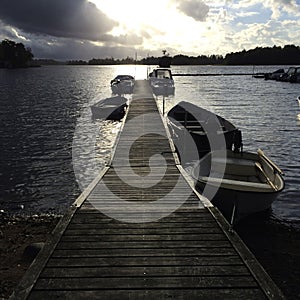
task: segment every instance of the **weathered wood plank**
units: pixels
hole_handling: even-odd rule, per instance
[[[117,277],[115,278],[124,277],[129,277],[133,276],[142,277],[167,276],[165,277],[176,276],[180,277],[193,276],[205,277],[208,276],[231,276],[235,277],[240,276],[249,276],[250,274],[249,270],[244,266],[164,266],[159,265],[155,266],[140,266],[124,267],[120,266],[116,267],[112,266],[106,267],[83,267],[79,268],[65,267],[66,268],[57,267],[51,268],[47,267],[43,272],[39,278],[93,278]]]
[[[129,235],[127,234],[138,235],[148,234],[155,235],[166,234],[170,235],[172,234],[176,235],[193,234],[202,234],[217,233],[221,233],[220,228],[216,227],[211,228],[211,227],[205,228],[207,227],[201,228],[202,227],[194,228],[174,228],[160,228],[138,229],[134,229],[121,228],[116,231],[115,229],[100,229],[102,228],[96,229],[93,228],[89,229],[75,229],[77,230],[68,229],[65,231],[65,235],[108,235],[116,234],[121,235]]]
[[[219,241],[227,241],[223,234],[213,234],[195,234],[173,235],[153,235],[149,234],[139,235],[118,235],[114,234],[110,235],[75,235],[77,236],[70,235],[66,235],[62,236],[61,241],[72,241],[76,240],[78,242],[90,242],[103,241],[112,242],[116,241],[120,242],[141,241],[150,241],[154,242],[159,241],[180,241],[183,243],[187,243],[190,241],[208,241],[212,240]]]
[[[98,229],[119,229],[123,228],[130,229],[147,229],[166,228],[170,228],[170,224],[157,222],[157,223],[122,223],[113,224],[107,223],[103,224],[93,223],[86,222],[88,223],[83,223],[77,224],[72,222],[69,226],[68,228],[69,230],[84,229],[91,229],[89,228]],[[208,222],[194,223],[186,222],[184,226],[186,227],[184,228],[212,228],[216,226],[217,225],[213,222]],[[181,223],[173,222],[172,224],[172,228],[182,228],[183,225],[181,221]]]
[[[77,214],[73,217],[72,224],[85,224],[83,223],[90,224],[113,224],[117,225],[121,223],[121,222],[101,214],[102,215],[90,214],[85,215],[83,214]],[[180,217],[175,218],[167,217],[158,220],[157,223],[160,224],[169,224],[170,227],[174,223],[178,224],[180,223],[183,225],[182,223],[197,223],[195,222],[214,223],[215,225],[215,221],[211,219],[211,216],[207,215],[208,216],[203,215],[203,216],[196,218],[198,217],[195,218],[191,216],[190,218]],[[124,223],[122,224],[126,224],[128,223]]]
[[[82,257],[138,257],[136,256],[145,257],[150,257],[157,256],[161,257],[176,256],[214,256],[217,260],[219,256],[237,255],[234,249],[230,248],[199,248],[195,249],[191,248],[160,249],[150,248],[142,248],[132,249],[125,248],[121,249],[77,249],[76,251],[72,250],[60,250],[56,249],[51,256],[55,258]]]
[[[93,267],[126,266],[130,267],[133,266],[227,266],[244,265],[244,264],[240,257],[236,255],[227,255],[215,257],[216,256],[199,256],[153,256],[145,257],[141,256],[131,257],[61,257],[59,258],[51,257],[48,262],[47,267]]]
[[[92,280],[89,278],[64,278],[64,281],[60,278],[50,278],[44,279],[40,278],[37,282],[35,288],[37,290],[51,289],[56,290],[71,290],[94,289],[115,289],[116,287],[119,289],[133,289],[146,288],[148,289],[153,288],[157,289],[164,288],[179,288],[177,287],[186,288],[205,288],[208,286],[211,288],[226,288],[241,287],[246,288],[257,287],[256,281],[250,276],[239,276],[235,277],[231,276],[196,277],[185,276],[161,277],[137,277],[119,277],[93,278]]]
[[[231,244],[227,241],[206,241],[208,240],[200,241],[189,241],[185,243],[181,241],[138,241],[116,242],[109,241],[109,242],[98,241],[92,242],[80,242],[73,240],[75,241],[61,242],[57,245],[56,249],[60,250],[64,250],[73,249],[75,251],[79,249],[131,249],[131,248],[135,249],[139,248],[146,249],[166,249],[187,248],[191,249],[196,248],[230,248]]]
[[[69,299],[73,300],[90,299],[113,300],[121,300],[159,299],[169,299],[184,300],[188,299],[193,300],[197,300],[201,299],[206,300],[226,300],[241,299],[245,300],[252,299],[258,300],[262,299],[266,299],[261,290],[257,288],[218,288],[217,290],[209,288],[205,289],[187,289],[173,288],[171,289],[144,289],[140,290],[134,289],[128,289],[98,290],[97,289],[85,291],[84,290],[68,291],[64,290],[60,291],[45,291],[41,290],[32,292],[30,296],[31,300],[49,299],[49,295],[53,299]]]

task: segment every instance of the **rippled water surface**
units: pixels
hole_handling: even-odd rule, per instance
[[[62,211],[73,202],[80,193],[80,189],[76,179],[85,187],[93,178],[94,174],[91,170],[101,169],[109,159],[111,148],[120,125],[116,122],[91,121],[90,106],[98,100],[111,96],[109,81],[118,74],[132,74],[138,79],[146,78],[147,66],[51,66],[24,70],[0,70],[0,142],[0,210],[11,211],[25,211],[38,212],[52,210],[56,212]],[[244,150],[255,151],[260,148],[278,164],[285,173],[286,188],[273,205],[273,213],[278,217],[288,221],[300,221],[300,107],[296,99],[300,94],[300,85],[252,78],[251,76],[175,76],[175,96],[166,99],[166,109],[170,108],[181,100],[188,101],[217,113],[230,121],[243,131]],[[173,73],[215,73],[219,74],[232,73],[252,73],[252,67],[173,66]],[[259,67],[259,72],[275,71],[277,67]],[[162,106],[162,98],[158,96],[158,102]],[[77,171],[75,177],[73,166]],[[97,164],[95,168],[95,156]]]

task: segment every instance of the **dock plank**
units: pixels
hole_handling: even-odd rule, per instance
[[[123,289],[106,290],[104,294],[102,290],[91,290],[61,291],[54,290],[51,294],[55,299],[70,299],[74,300],[81,299],[92,299],[113,300],[128,299],[132,300],[149,299],[175,299],[182,300],[191,299],[224,300],[241,299],[245,300],[250,299],[266,299],[260,289],[237,288],[233,289],[219,288],[216,294],[214,289],[173,289],[145,289],[141,290],[129,289]],[[31,299],[46,299],[49,295],[47,291],[41,290],[36,290],[31,294]]]
[[[143,267],[160,266],[173,266],[177,267],[182,266],[234,266],[240,266],[244,264],[240,257],[235,255],[230,255],[218,256],[217,260],[215,256],[166,256],[133,257],[108,257],[104,258],[92,257],[51,257],[47,263],[47,267],[58,267],[64,269],[68,267],[107,267],[111,266],[134,267],[138,266]]]

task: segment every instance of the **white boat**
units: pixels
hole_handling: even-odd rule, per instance
[[[148,79],[152,88],[154,92],[158,93],[161,91],[164,93],[170,94],[170,95],[174,94],[175,86],[174,87],[174,82],[172,74],[171,69],[167,68],[156,68],[148,75]]]
[[[200,190],[205,196],[229,218],[231,218],[231,223],[247,215],[263,211],[269,209],[271,205],[278,195],[284,188],[284,181],[282,177],[283,173],[260,149],[256,153],[244,152],[236,153],[227,149],[225,155],[221,153],[211,152],[204,156],[193,169],[193,177],[195,181],[196,188]],[[205,188],[208,193],[210,195],[205,195]]]
[[[116,120],[120,120],[124,117],[126,109],[128,105],[128,99],[124,97],[120,96],[116,96],[104,99],[103,99],[91,106],[92,116],[93,119],[97,119]]]
[[[129,75],[117,75],[110,83],[113,95],[114,94],[119,94],[117,95],[128,94],[132,94],[135,82],[135,80],[133,76]]]
[[[300,96],[297,97],[297,99],[300,107]]]

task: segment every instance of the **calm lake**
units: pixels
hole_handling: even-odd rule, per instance
[[[147,76],[147,66],[44,66],[40,68],[14,70],[0,70],[0,187],[0,210],[15,213],[40,213],[45,212],[62,213],[76,198],[80,193],[79,180],[81,188],[85,186],[93,179],[94,173],[90,171],[96,161],[100,170],[108,160],[115,137],[120,127],[120,123],[107,121],[92,121],[90,106],[101,99],[111,96],[110,80],[119,74],[130,74],[141,80]],[[166,111],[183,99],[212,111],[229,120],[243,132],[244,151],[255,151],[260,148],[285,172],[286,187],[272,207],[272,214],[287,223],[300,224],[300,109],[297,98],[300,94],[300,85],[252,78],[252,76],[240,75],[236,76],[175,76],[175,95],[166,99]],[[233,73],[253,73],[253,67],[187,66],[173,66],[173,74],[214,73],[218,74]],[[269,72],[285,66],[268,66],[256,68],[255,72]],[[73,167],[81,170],[79,175],[74,173]],[[158,97],[159,104],[162,108],[162,97]]]

